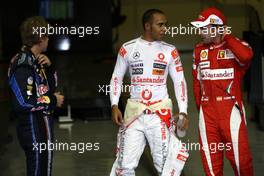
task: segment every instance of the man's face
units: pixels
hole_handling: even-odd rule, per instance
[[[219,32],[218,31],[218,26],[209,25],[199,28],[200,32],[200,35],[203,41],[203,43],[207,44],[212,43],[215,39],[216,38],[220,36]]]
[[[165,15],[164,14],[156,13],[157,14],[153,14],[152,21],[152,23],[147,24],[149,25],[149,29],[152,39],[155,40],[159,41],[162,40],[163,36],[165,35],[167,20]]]
[[[45,52],[47,50],[49,38],[46,36],[44,38],[43,36],[40,40],[40,47],[42,48],[42,52]]]

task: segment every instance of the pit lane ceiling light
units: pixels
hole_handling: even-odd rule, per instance
[[[60,39],[60,41],[58,43],[58,49],[61,51],[68,51],[70,48],[71,42],[70,44],[70,39],[68,38],[64,38]]]

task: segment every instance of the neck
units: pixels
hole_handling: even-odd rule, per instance
[[[35,45],[31,48],[31,51],[37,59],[38,56],[41,52],[39,48]]]
[[[216,37],[215,37],[213,41],[214,44],[220,44],[222,41],[222,36],[220,35]]]
[[[154,40],[153,39],[148,33],[144,32],[143,36],[142,34],[142,39],[143,39],[149,42],[153,42]]]

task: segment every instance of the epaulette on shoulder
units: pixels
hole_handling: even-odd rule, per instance
[[[197,43],[195,46],[196,48],[204,46],[205,45],[201,42]]]
[[[131,40],[123,44],[123,46],[127,47],[128,46],[135,43],[137,39],[132,39],[134,40]]]
[[[14,64],[17,66],[32,66],[33,64],[33,60],[32,56],[25,52],[22,52],[18,54],[15,60]]]
[[[176,48],[175,47],[175,46],[167,43],[163,41],[160,43],[171,48],[172,49]]]

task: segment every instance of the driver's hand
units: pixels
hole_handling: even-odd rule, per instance
[[[117,105],[113,105],[112,108],[112,118],[113,122],[120,126],[122,125],[123,121],[123,119],[122,114]]]
[[[177,124],[177,128],[178,128],[183,131],[188,129],[189,125],[189,118],[187,114],[185,113],[181,113],[183,112],[179,113],[177,117],[176,118],[176,125],[178,120],[179,120],[179,116],[182,115],[183,117],[182,123],[178,126]]]

